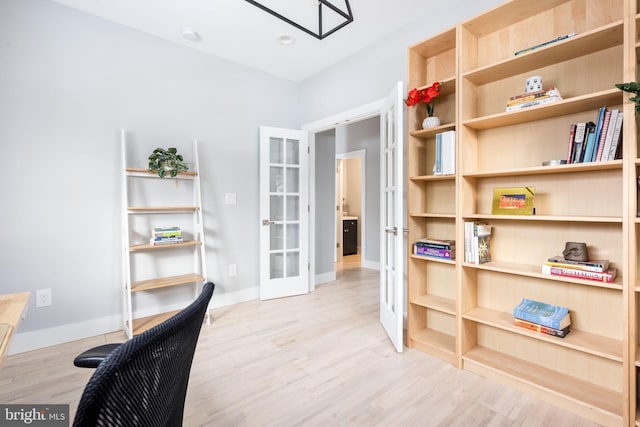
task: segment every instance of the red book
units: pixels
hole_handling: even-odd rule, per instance
[[[574,140],[575,133],[576,129],[576,124],[571,124],[570,127],[570,133],[568,149],[567,160],[567,164],[568,164],[572,163]]]
[[[557,337],[564,338],[570,331],[568,326],[563,329],[556,329],[552,328],[542,325],[516,318],[515,317],[514,324],[517,326],[521,327],[540,333]]]
[[[615,268],[611,268],[602,273],[590,271],[568,268],[556,267],[548,265],[542,265],[542,273],[550,275],[589,280],[597,281],[605,283],[612,283],[616,276],[617,271]]]

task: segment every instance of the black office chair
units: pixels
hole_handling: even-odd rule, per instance
[[[182,426],[184,406],[189,376],[196,345],[204,316],[215,287],[214,283],[206,282],[198,298],[182,311],[164,322],[121,344],[110,344],[111,350],[101,363],[90,349],[88,356],[91,363],[84,363],[80,354],[74,363],[78,366],[88,367],[97,362],[97,368],[84,389],[73,424],[74,427],[105,427],[128,426],[149,427]],[[110,347],[101,346],[103,352]]]

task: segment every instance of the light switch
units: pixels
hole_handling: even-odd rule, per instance
[[[228,205],[236,205],[236,193],[225,193],[225,204]]]

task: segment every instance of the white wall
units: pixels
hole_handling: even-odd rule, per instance
[[[199,138],[207,248],[207,263],[211,279],[217,283],[214,304],[220,305],[257,297],[258,280],[258,126],[300,127],[296,84],[189,49],[45,0],[1,0],[0,7],[0,142],[5,160],[0,188],[0,222],[5,243],[0,250],[0,293],[52,288],[53,306],[36,309],[32,300],[11,352],[119,329],[121,325],[120,164],[119,128],[126,128],[139,151],[141,162],[157,146],[189,147],[193,138]],[[224,192],[237,192],[237,206],[224,205]],[[227,264],[237,263],[238,276],[227,277]]]

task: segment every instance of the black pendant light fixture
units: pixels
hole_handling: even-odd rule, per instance
[[[353,15],[349,4],[349,0],[315,0],[317,3],[317,18],[318,26],[316,31],[308,28],[299,23],[295,22],[293,17],[286,17],[281,13],[277,12],[262,3],[268,3],[264,0],[261,2],[254,0],[245,0],[249,3],[276,17],[306,33],[315,37],[320,40],[332,34],[353,21]],[[325,31],[323,19],[323,12],[326,18],[329,13],[332,20],[332,28]],[[342,5],[343,1],[345,6],[344,10],[335,5],[337,4]]]

